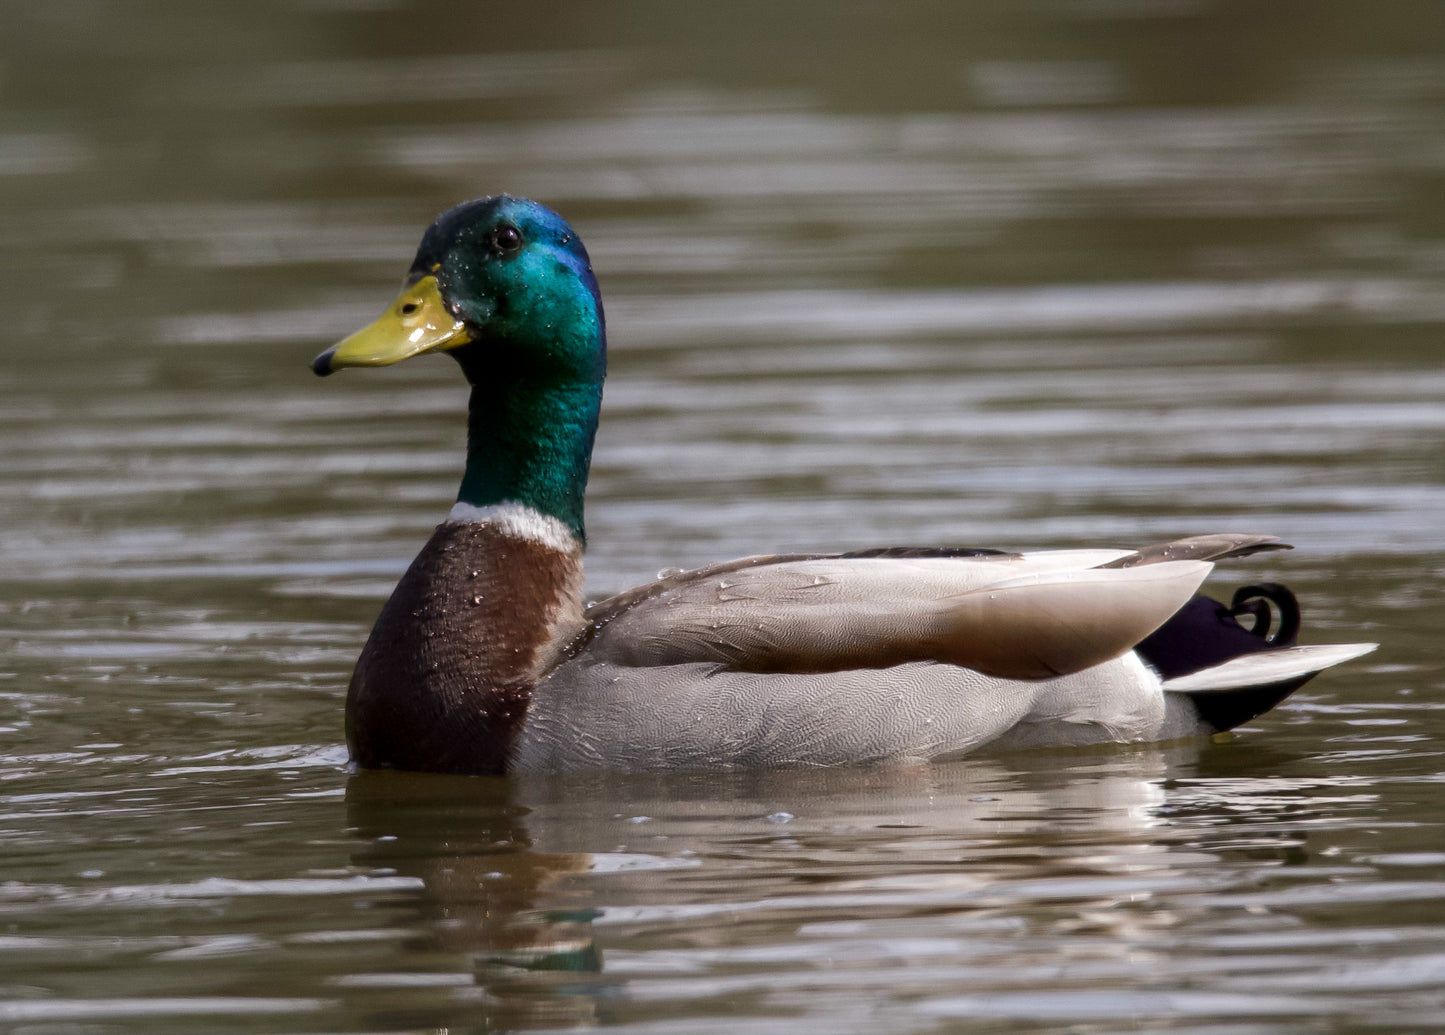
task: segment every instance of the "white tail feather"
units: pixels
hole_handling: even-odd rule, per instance
[[[1265,686],[1313,674],[1372,652],[1379,645],[1371,643],[1300,646],[1239,656],[1221,664],[1166,681],[1162,686],[1166,692],[1196,693],[1210,691],[1227,691],[1250,686]]]

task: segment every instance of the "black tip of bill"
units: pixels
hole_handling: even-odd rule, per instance
[[[314,359],[312,365],[313,372],[318,376],[324,377],[328,376],[334,372],[331,363],[332,357],[336,350],[334,347],[323,352]]]

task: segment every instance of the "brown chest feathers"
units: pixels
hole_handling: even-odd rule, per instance
[[[346,733],[353,761],[364,767],[448,772],[499,773],[505,770],[511,741],[524,720],[532,689],[581,622],[581,550],[562,551],[532,540],[511,536],[485,523],[449,523],[441,524],[396,587],[379,616],[352,676],[346,708]]]

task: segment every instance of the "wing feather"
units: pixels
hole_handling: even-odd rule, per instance
[[[653,594],[632,594],[625,607],[605,601],[587,644],[590,655],[625,665],[649,667],[712,661],[740,671],[794,673],[884,668],[912,661],[939,661],[1009,678],[1044,678],[1087,668],[1129,650],[1188,600],[1211,567],[1199,561],[1166,562],[1119,570],[1097,567],[1126,554],[1122,551],[1057,551],[983,558],[842,557],[760,561],[756,564],[718,566],[658,584]]]

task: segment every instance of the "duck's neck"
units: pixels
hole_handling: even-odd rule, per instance
[[[454,517],[468,508],[489,508],[515,503],[559,522],[581,543],[585,538],[583,502],[601,399],[601,382],[535,384],[499,376],[473,382],[469,408],[467,460]]]

